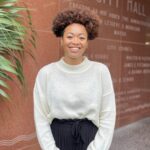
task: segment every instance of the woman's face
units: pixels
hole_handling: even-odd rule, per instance
[[[83,58],[83,55],[86,49],[87,49],[88,43],[88,34],[85,27],[82,25],[77,23],[73,23],[73,24],[67,26],[64,31],[63,37],[61,39],[61,45],[64,51],[64,59],[69,62],[74,62],[78,63],[82,62]]]

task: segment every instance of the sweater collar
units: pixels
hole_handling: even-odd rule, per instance
[[[60,69],[64,71],[70,72],[74,73],[73,72],[75,73],[84,71],[88,69],[91,63],[91,62],[85,55],[84,58],[82,62],[80,64],[74,65],[69,64],[64,61],[63,57],[58,61],[57,65]]]

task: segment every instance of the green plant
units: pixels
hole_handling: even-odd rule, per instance
[[[25,78],[24,78],[22,62],[25,51],[26,52],[32,56],[32,51],[29,51],[25,50],[25,43],[30,42],[34,47],[35,45],[35,39],[34,37],[35,33],[32,27],[31,16],[28,9],[24,6],[25,7],[21,7],[17,6],[17,4],[18,0],[0,0],[0,97],[4,99],[9,99],[9,95],[6,90],[10,88],[7,81],[10,80],[15,81],[12,76],[13,76],[17,77],[22,86],[26,85],[24,84]],[[25,18],[23,14],[20,13],[20,11],[27,12],[27,18]],[[29,21],[26,21],[26,25],[24,25],[24,18]]]

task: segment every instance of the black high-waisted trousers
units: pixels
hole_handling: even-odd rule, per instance
[[[91,141],[93,140],[98,129],[92,122],[87,119],[54,119],[52,122],[51,127],[52,133],[54,137],[56,144],[57,147],[61,150],[87,150],[87,148]]]

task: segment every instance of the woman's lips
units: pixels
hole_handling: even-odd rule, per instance
[[[70,48],[71,52],[74,52],[75,53],[79,51],[81,49],[79,48]]]

